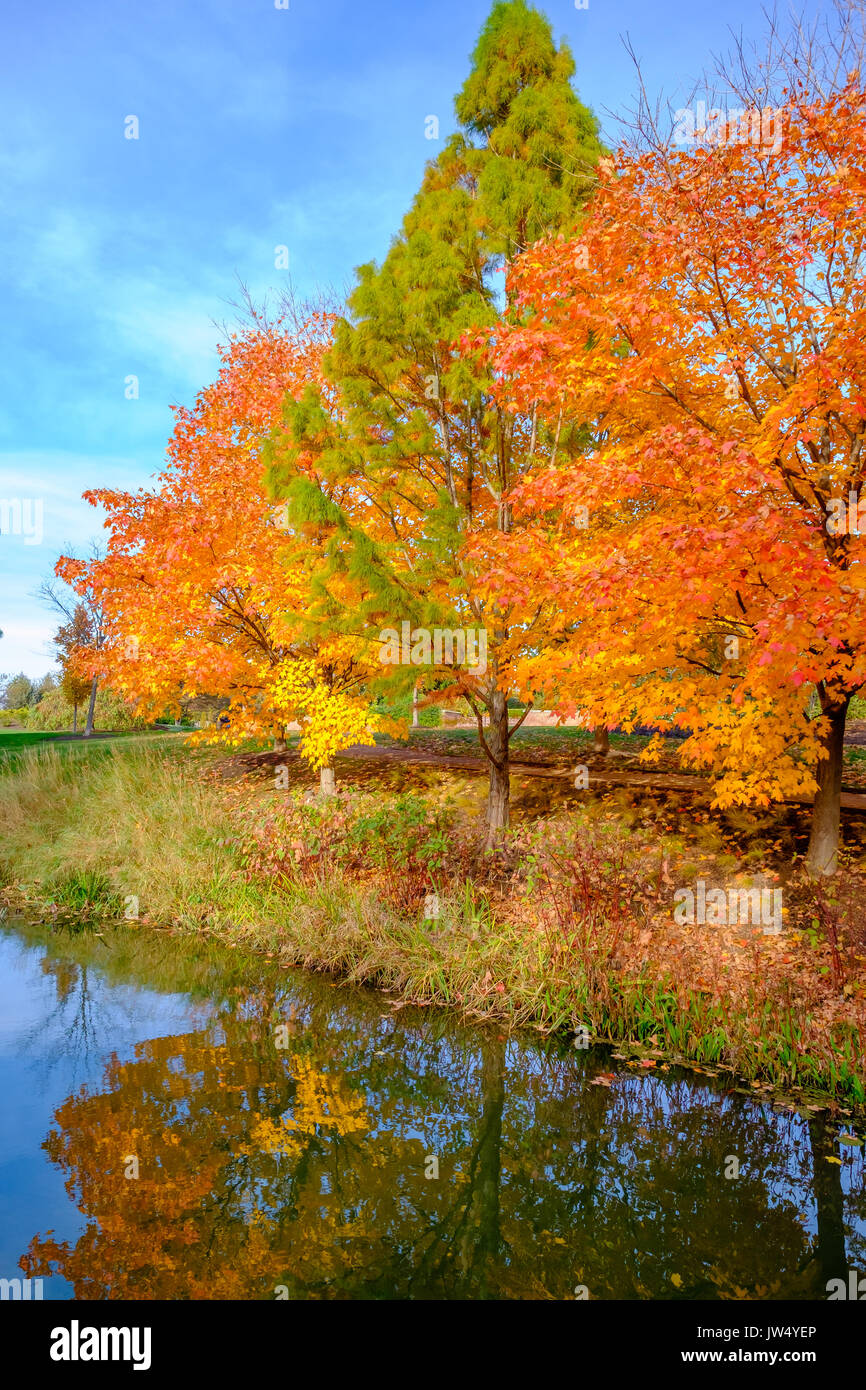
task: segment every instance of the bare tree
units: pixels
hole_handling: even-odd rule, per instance
[[[733,101],[751,111],[782,106],[792,90],[804,101],[824,99],[843,89],[852,73],[863,71],[866,60],[866,0],[834,0],[830,9],[816,15],[792,8],[781,14],[778,6],[763,8],[764,30],[758,38],[746,40],[741,31],[730,30],[731,44],[726,52],[711,55],[711,64],[690,83],[676,103],[662,94],[649,94],[630,36],[621,39],[636,69],[637,93],[634,104],[622,113],[605,112],[619,127],[621,146],[630,153],[671,151],[678,111],[693,105],[698,94],[702,94],[707,110]]]
[[[78,594],[63,582],[56,579],[44,580],[37,592],[39,598],[63,617],[70,630],[80,629],[86,638],[86,645],[96,652],[102,650],[106,635],[105,615],[102,605],[90,591]],[[93,734],[96,697],[99,677],[95,672],[91,680],[85,727],[83,735],[86,739]],[[92,562],[104,559],[104,549],[94,540],[90,546],[88,559]],[[66,555],[77,559],[70,550]],[[83,621],[80,611],[83,607],[85,617]]]

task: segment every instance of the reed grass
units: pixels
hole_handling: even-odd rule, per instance
[[[460,882],[442,893],[438,921],[396,912],[370,883],[356,883],[340,873],[246,877],[223,787],[204,775],[213,756],[172,747],[126,745],[70,757],[47,746],[30,752],[0,782],[0,878],[8,904],[28,915],[77,922],[119,922],[130,897],[139,899],[139,928],[160,927],[221,943],[242,953],[263,953],[356,983],[386,988],[409,1002],[455,1008],[468,1017],[536,1027],[547,1032],[576,1032],[584,1024],[593,1038],[695,1065],[722,1068],[744,1080],[784,1089],[795,1087],[860,1108],[865,1100],[861,1037],[843,1024],[819,1039],[809,1012],[799,996],[776,981],[755,978],[745,1009],[680,981],[618,971],[607,946],[622,928],[623,900],[606,914],[594,898],[597,920],[551,886],[547,907],[558,930],[528,931],[518,921],[501,920],[472,882]]]

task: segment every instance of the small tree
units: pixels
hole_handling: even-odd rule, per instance
[[[39,701],[39,685],[22,672],[8,679],[4,690],[2,702],[4,709],[10,710],[33,706]]]
[[[106,641],[106,617],[101,597],[90,580],[91,567],[98,565],[103,558],[102,548],[93,542],[89,562],[73,556],[61,556],[55,567],[55,574],[67,587],[61,588],[51,580],[44,582],[39,592],[41,598],[66,619],[53,640],[67,654],[67,659],[77,674],[89,680],[89,698],[84,734],[85,738],[92,736],[99,675],[98,657]]]
[[[64,670],[60,685],[63,696],[67,703],[71,705],[73,710],[73,734],[77,734],[78,708],[87,697],[91,688],[91,682],[88,678],[76,674],[72,668]]]
[[[72,619],[58,628],[53,640],[58,650],[62,669],[61,688],[65,700],[73,708],[73,733],[77,735],[78,708],[88,696],[92,687],[92,679],[77,668],[76,661],[82,651],[86,651],[92,644],[92,622],[87,609],[83,603],[78,603],[74,609]]]

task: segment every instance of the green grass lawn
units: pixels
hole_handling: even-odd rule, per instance
[[[543,761],[546,754],[555,761],[557,756],[575,757],[578,751],[592,748],[593,734],[581,727],[552,727],[522,726],[512,737],[510,744],[511,756],[515,761],[528,754],[531,761]],[[455,728],[446,726],[438,728],[418,728],[409,730],[409,746],[439,752],[445,755],[483,756],[476,728]],[[645,735],[611,734],[610,748],[637,754],[649,741]],[[382,746],[407,746],[385,734],[376,734],[376,744]],[[671,739],[671,751],[676,751],[679,745]]]
[[[68,732],[61,732],[21,729],[0,729],[0,750],[16,750],[46,742],[80,742],[89,744],[90,740],[85,741],[80,735],[74,740]],[[154,731],[148,730],[110,732],[107,736],[97,730],[98,737],[93,742],[105,742],[107,738],[111,740],[139,737]]]
[[[0,752],[11,750],[15,751],[47,741],[55,740],[63,736],[55,733],[39,731],[0,729]]]
[[[144,738],[151,740],[172,738],[170,733],[150,730],[113,732],[85,740],[81,736],[72,738],[69,734],[50,731],[19,729],[0,729],[0,774],[11,771],[17,767],[23,754],[28,750],[51,746],[65,755],[89,754],[93,749],[103,749],[115,746],[120,742],[133,743]]]

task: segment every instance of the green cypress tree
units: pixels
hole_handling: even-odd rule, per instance
[[[515,539],[509,492],[531,469],[578,449],[584,434],[575,423],[558,421],[554,431],[535,416],[519,417],[501,407],[481,354],[460,350],[462,335],[490,327],[509,312],[502,272],[536,240],[576,231],[603,154],[596,120],[573,90],[574,61],[565,42],[556,47],[548,19],[523,0],[498,0],[478,40],[469,76],[455,102],[459,129],[426,169],[420,189],[382,265],[362,264],[325,368],[332,390],[286,406],[288,429],[267,451],[268,475],[275,498],[288,501],[294,523],[318,536],[320,601],[312,600],[308,621],[334,623],[333,590],[355,595],[341,620],[347,630],[375,635],[408,620],[414,628],[483,629],[487,643],[487,671],[462,664],[444,667],[453,678],[440,697],[463,693],[475,713],[490,775],[487,821],[490,844],[508,822],[510,725],[507,704],[519,655],[544,645],[547,610],[528,611],[524,594],[511,605],[490,599],[485,578]],[[420,672],[403,667],[389,673],[397,687],[413,684]],[[427,674],[442,687],[443,666]]]

